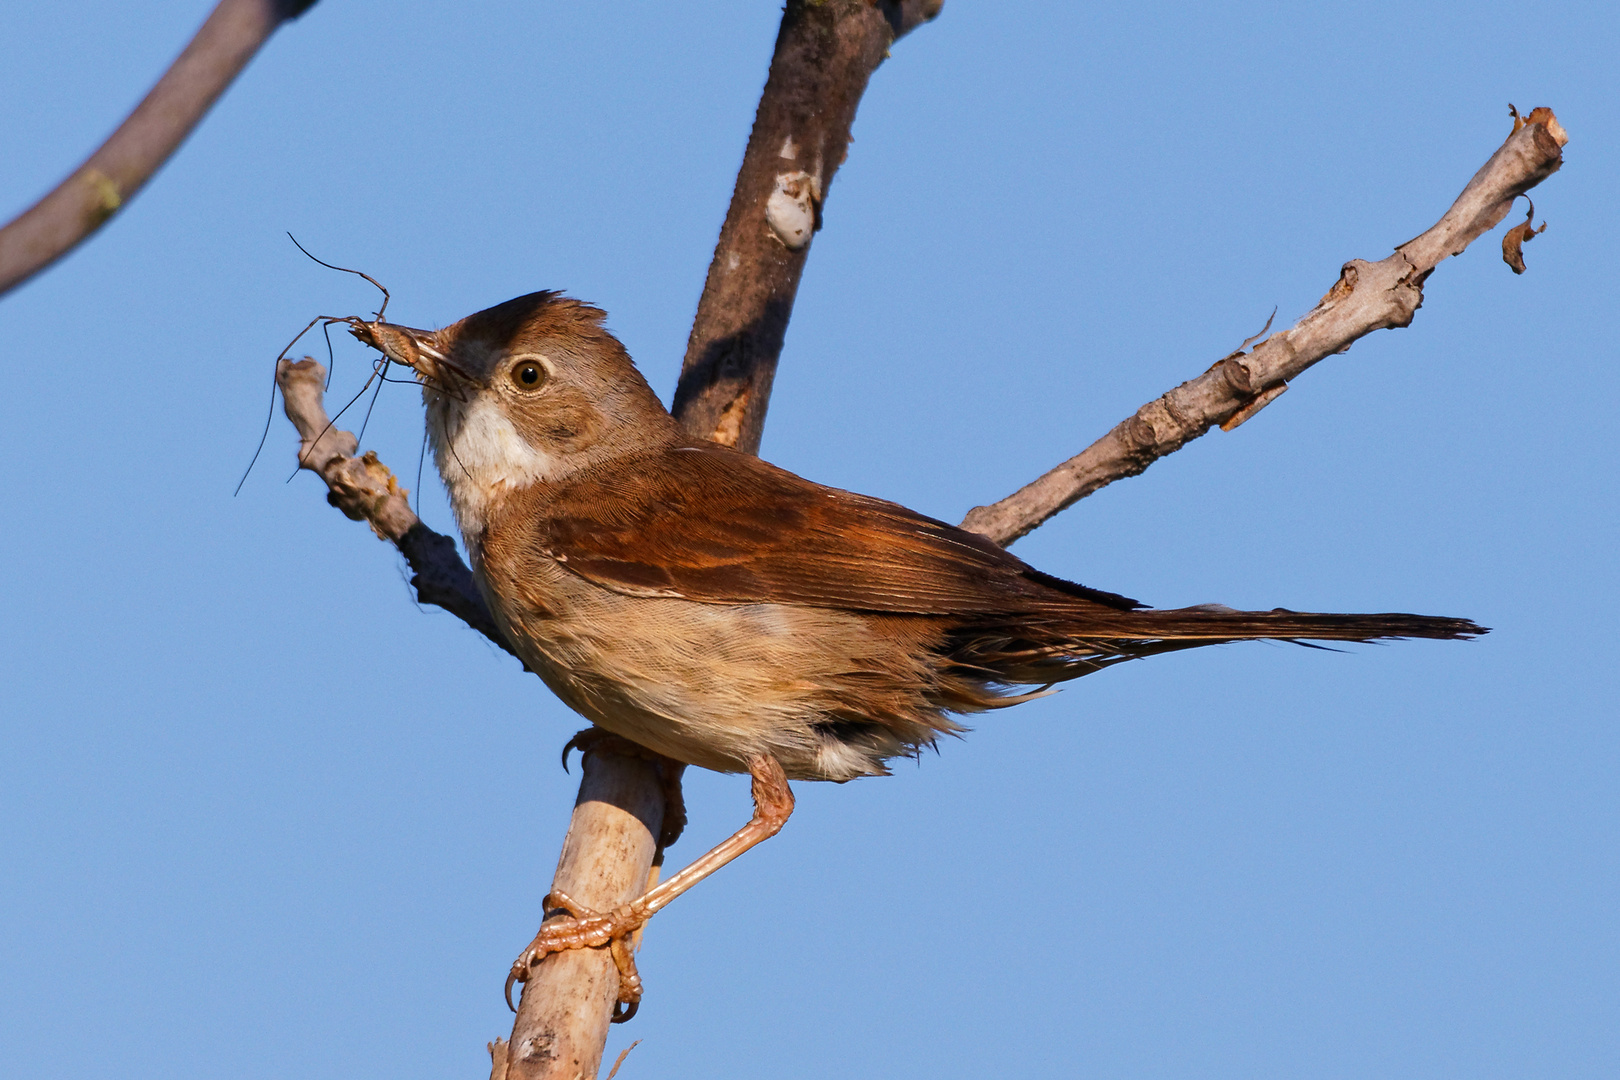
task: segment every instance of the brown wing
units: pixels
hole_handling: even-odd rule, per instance
[[[1044,575],[982,537],[885,501],[819,485],[752,457],[716,445],[673,447],[599,468],[574,481],[537,491],[528,515],[537,549],[593,583],[631,595],[675,597],[720,604],[770,602],[884,612],[930,614],[1015,613],[1099,605],[1102,610],[1124,611],[1141,607],[1136,601]]]

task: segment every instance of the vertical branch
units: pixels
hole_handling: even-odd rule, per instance
[[[943,0],[874,3],[870,0],[788,0],[767,81],[694,322],[672,411],[693,434],[757,454],[778,359],[813,234],[821,226],[823,205],[834,174],[846,158],[855,111],[869,79],[897,38],[940,12]]]
[[[581,785],[552,886],[595,910],[607,911],[638,898],[649,886],[649,874],[666,807],[656,763],[598,750],[583,754]],[[580,949],[552,955],[532,971],[525,985],[506,1056],[506,1080],[594,1077],[599,1069],[619,988],[619,975],[608,949]]]
[[[855,111],[869,79],[896,38],[939,13],[944,0],[788,0],[753,130],[702,295],[674,400],[674,414],[693,432],[755,453],[758,449],[770,390],[802,269],[832,176],[846,156]],[[600,911],[634,899],[648,883],[664,798],[656,768],[604,749],[586,756],[581,789],[553,886]],[[506,1048],[491,1047],[496,1071],[513,1080],[560,1080],[593,1077],[600,1063],[614,1003],[616,971],[607,950],[578,950],[546,957],[526,982],[511,1041]]]
[[[305,12],[316,0],[221,0],[187,47],[125,121],[90,158],[37,203],[0,230],[0,294],[4,294],[66,254],[98,229],[137,193],[185,139],[269,37],[284,22]]]

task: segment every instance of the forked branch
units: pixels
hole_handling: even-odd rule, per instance
[[[1523,120],[1514,112],[1514,131],[1469,183],[1453,205],[1435,225],[1376,264],[1354,258],[1342,267],[1339,279],[1316,306],[1293,326],[1268,337],[1247,354],[1240,350],[1216,363],[1204,373],[1149,402],[1085,450],[998,503],[974,508],[961,524],[1006,546],[1080,499],[1121,478],[1132,476],[1218,425],[1229,432],[1278,397],[1299,374],[1327,356],[1346,351],[1357,339],[1378,329],[1408,326],[1422,301],[1422,285],[1441,259],[1457,254],[1503,219],[1515,199],[1558,170],[1567,136],[1550,109],[1538,108]],[[1530,233],[1527,224],[1514,230],[1519,242],[1504,243],[1504,257],[1517,272],[1524,270],[1518,247]]]
[[[1352,260],[1323,300],[1293,327],[1270,336],[1248,353],[1240,351],[1142,408],[1088,450],[1002,502],[974,510],[963,523],[1005,544],[1031,530],[1060,510],[1114,480],[1136,474],[1218,423],[1229,431],[1269,403],[1302,371],[1375,329],[1408,325],[1421,301],[1423,280],[1444,257],[1458,253],[1504,218],[1514,199],[1558,169],[1566,137],[1550,110],[1538,109],[1516,128],[1438,223],[1379,263]],[[411,512],[404,492],[373,452],[357,458],[354,435],[331,427],[322,404],[323,368],[309,359],[277,366],[288,415],[301,434],[300,461],[328,482],[330,502],[396,545],[411,563],[420,600],[446,608],[507,650],[450,538],[431,531]],[[657,770],[636,759],[606,753],[587,756],[580,797],[559,864],[557,883],[594,875],[611,884],[593,904],[605,908],[639,894],[654,856],[653,836],[663,808]],[[528,987],[510,1045],[498,1040],[491,1046],[497,1078],[561,1076],[586,1056],[589,1076],[598,1064],[613,996],[607,990],[612,966],[607,957],[584,951],[553,958],[543,966],[549,993]],[[762,397],[733,398],[731,415],[746,418]]]

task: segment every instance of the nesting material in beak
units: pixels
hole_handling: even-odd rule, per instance
[[[413,369],[423,383],[450,393],[470,381],[470,377],[450,360],[437,346],[437,335],[432,332],[377,321],[373,322],[357,322],[350,325],[350,331],[358,340],[382,353],[390,360]]]

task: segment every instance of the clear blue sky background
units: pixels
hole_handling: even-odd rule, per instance
[[[949,2],[941,19],[898,44],[869,89],[799,295],[764,443],[767,458],[821,481],[893,498],[948,520],[1012,490],[1261,328],[1307,311],[1349,257],[1378,258],[1434,221],[1509,130],[1507,104],[1553,106],[1572,135],[1564,169],[1534,194],[1549,227],[1512,276],[1490,236],[1434,273],[1416,321],[1325,362],[1238,433],[1216,434],[1068,512],[1016,548],[1043,569],[1156,603],[1467,614],[1497,629],[1476,644],[1404,643],[1329,653],[1257,643],[1117,668],[1011,712],[882,781],[803,786],[787,831],[660,915],[642,951],[648,1000],[608,1050],[644,1039],[621,1076],[1609,1077],[1620,1059],[1615,612],[1617,30],[1614,4],[1116,4]],[[369,313],[374,293],[301,258],[283,233],[389,284],[399,321],[433,327],[530,289],[561,287],[599,304],[667,400],[764,74],[779,15],[775,5],[322,3],[271,43],[176,158],[100,237],[0,304],[7,392],[0,396],[0,1072],[9,1077],[483,1077],[486,1041],[510,1029],[500,982],[535,928],[576,784],[555,762],[577,720],[511,660],[441,612],[416,610],[393,551],[325,505],[280,416],[240,498],[230,494],[260,434],[276,351],[314,313]],[[24,208],[88,153],[145,91],[207,13],[207,0],[137,4],[11,4],[0,81],[0,218]],[[681,863],[746,819],[743,780],[695,773]],[[411,483],[422,429],[415,392],[390,387],[364,440]],[[367,362],[353,344],[339,353],[336,390],[354,392]],[[429,478],[423,516],[450,529],[443,493]]]

